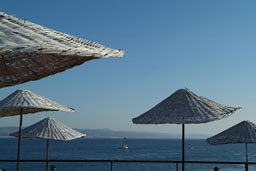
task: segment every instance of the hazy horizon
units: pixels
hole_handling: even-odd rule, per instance
[[[150,131],[143,131],[137,130],[139,131],[119,130],[115,130],[108,128],[93,129],[89,128],[83,128],[77,129],[79,128],[72,128],[82,133],[86,134],[86,138],[123,138],[142,139],[181,139],[181,134],[177,133],[166,133]],[[15,132],[19,130],[19,126],[10,126],[2,127],[1,125],[0,130],[0,137],[10,137],[9,135],[10,133]],[[205,139],[209,137],[210,137],[210,135],[202,134],[189,134],[185,136],[187,137],[185,138],[194,139]],[[26,126],[22,127],[26,129]]]

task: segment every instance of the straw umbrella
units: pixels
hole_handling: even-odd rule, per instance
[[[90,60],[95,59],[111,57],[120,57],[124,56],[124,51],[120,50],[112,49],[94,42],[79,38],[41,26],[23,19],[20,19],[2,12],[0,12],[0,88],[3,87],[19,84],[29,81],[36,80],[61,72]]]
[[[42,139],[46,139],[46,166],[45,170],[47,171],[48,169],[48,164],[49,144],[49,140],[64,141],[68,141],[79,138],[85,137],[86,135],[79,132],[69,127],[58,121],[53,118],[46,118],[32,125],[27,127],[21,131],[22,133],[22,138],[31,138]],[[19,130],[18,132],[10,133],[10,136],[18,137],[19,135]]]
[[[32,91],[26,90],[17,90],[11,94],[7,97],[0,101],[0,117],[5,117],[9,116],[20,115],[19,134],[18,144],[17,163],[17,171],[19,170],[20,153],[21,139],[22,134],[21,130],[22,126],[23,114],[27,114],[45,111],[59,111],[70,112],[74,112],[74,109],[66,107],[58,103],[41,96],[31,92]]]
[[[204,97],[198,95],[194,93],[188,89],[179,89],[170,96],[145,113],[133,119],[133,123],[138,124],[182,124],[182,171],[186,170],[185,169],[185,129],[185,124],[193,124],[206,123],[212,121],[221,119],[226,117],[230,115],[236,111],[241,108],[231,107],[225,106],[208,99]]]
[[[246,157],[245,155],[246,161],[246,165],[245,170],[248,171],[248,149],[247,144],[250,143],[256,143],[256,125],[253,123],[249,121],[243,121],[225,130],[218,134],[207,139],[207,142],[211,145],[233,144],[238,143],[244,143],[245,145]]]

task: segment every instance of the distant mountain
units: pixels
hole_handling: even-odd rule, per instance
[[[0,127],[0,137],[7,137],[10,135],[8,134],[19,130],[19,128],[17,127]]]
[[[146,132],[126,131],[117,131],[109,129],[75,129],[78,131],[82,133],[85,133],[87,138],[124,138],[122,137],[131,138],[139,138],[158,139],[170,139],[179,138],[182,136],[179,134],[159,133],[153,132]],[[18,130],[18,127],[0,127],[0,137],[9,137],[9,133],[14,132]],[[204,138],[207,136],[205,135],[201,135],[197,134],[199,135],[190,135],[185,137],[192,138]]]
[[[164,133],[145,132],[127,131],[117,131],[109,129],[78,129],[78,131],[79,131],[86,134],[87,136],[87,138],[120,138],[124,137],[129,138],[175,138],[178,136],[176,135]]]

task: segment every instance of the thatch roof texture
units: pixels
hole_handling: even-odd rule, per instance
[[[133,123],[138,124],[181,124],[206,123],[212,121],[221,119],[226,117],[230,115],[241,108],[238,107],[231,107],[220,104],[206,98],[198,95],[188,89],[179,89],[170,96],[145,113],[133,119]]]
[[[109,57],[120,57],[124,56],[124,51],[120,50],[112,49],[94,42],[79,38],[60,32],[35,24],[26,20],[20,19],[10,15],[0,12],[0,87],[10,86],[34,80],[37,80],[53,74],[61,72],[90,60]]]
[[[22,130],[22,138],[30,138],[45,139],[50,140],[67,141],[72,140],[78,138],[85,137],[86,135],[79,132],[69,127],[58,121],[53,118],[46,118],[32,125],[27,127]],[[15,133],[11,133],[10,136],[18,137],[19,136],[19,132],[13,132]]]
[[[22,108],[22,114],[26,114],[38,112],[47,111],[59,111],[70,112],[74,112],[74,109],[65,106],[46,98],[32,92],[28,90],[23,90],[19,89],[14,92],[2,100],[0,102],[0,117],[19,115]]]
[[[256,125],[253,123],[249,121],[243,121],[229,128],[218,134],[207,139],[207,142],[212,145],[230,144],[239,143],[256,143]]]

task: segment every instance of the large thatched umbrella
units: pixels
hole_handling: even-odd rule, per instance
[[[248,171],[248,151],[247,144],[250,143],[256,143],[256,125],[253,123],[249,121],[243,121],[225,130],[218,134],[207,139],[207,142],[211,145],[233,144],[238,143],[243,143],[245,144],[246,156],[245,155],[246,161],[246,165],[245,170]]]
[[[15,85],[29,81],[36,80],[61,72],[90,60],[109,57],[120,57],[124,56],[124,51],[120,50],[112,49],[94,42],[79,38],[35,24],[26,20],[17,18],[8,14],[0,12],[0,88],[3,87]]]
[[[45,171],[48,171],[48,162],[49,144],[49,140],[64,141],[68,141],[79,138],[85,137],[86,135],[79,132],[71,128],[56,120],[52,118],[46,118],[32,125],[25,128],[21,131],[22,133],[22,138],[27,138],[46,139],[46,166]],[[19,130],[18,132],[10,133],[10,137],[11,136],[19,137]]]
[[[133,123],[138,124],[182,124],[182,170],[185,171],[185,149],[184,151],[185,145],[185,124],[193,124],[206,123],[212,121],[221,119],[226,117],[230,115],[236,111],[241,108],[230,107],[222,105],[206,98],[198,95],[187,89],[180,89],[151,109],[143,114],[133,119]]]
[[[45,111],[59,111],[70,112],[74,112],[74,109],[66,107],[58,103],[41,96],[31,92],[27,90],[17,90],[11,94],[0,102],[0,117],[5,117],[9,116],[20,115],[19,135],[17,159],[17,171],[19,170],[20,153],[21,139],[22,134],[21,130],[22,126],[23,114],[27,114]]]

